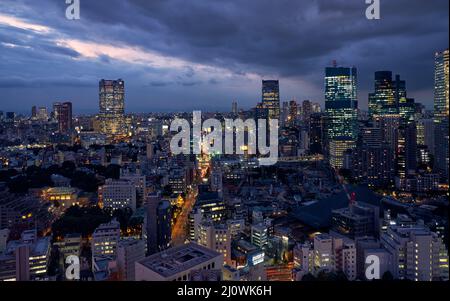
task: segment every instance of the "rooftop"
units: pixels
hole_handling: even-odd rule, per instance
[[[188,270],[204,262],[222,255],[221,254],[194,243],[190,243],[185,245],[171,248],[156,254],[154,254],[138,262],[141,263],[140,264],[164,277],[169,277],[183,271]]]

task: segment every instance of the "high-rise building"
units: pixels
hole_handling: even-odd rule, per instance
[[[391,254],[393,262],[391,267],[391,271],[395,279],[405,279],[417,281],[448,280],[448,253],[444,243],[439,236],[422,225],[392,225],[387,228],[386,233],[381,233],[381,242],[384,248]]]
[[[150,255],[166,249],[170,246],[171,236],[171,207],[169,202],[162,200],[160,192],[156,192],[148,195],[146,199],[147,215],[146,219],[147,237],[147,251]]]
[[[409,174],[414,174],[417,168],[417,132],[415,123],[411,123],[407,124],[401,124],[398,131],[397,164],[397,173],[400,178],[405,178]]]
[[[449,95],[449,49],[435,53],[435,77],[434,100],[434,111],[435,133],[435,147],[434,151],[435,155],[435,170],[440,173],[443,179],[448,183],[449,173]]]
[[[60,133],[65,134],[69,134],[72,130],[73,129],[72,122],[72,103],[70,102],[66,102],[62,103],[58,102],[53,104],[53,114],[54,118],[58,121],[58,129]]]
[[[356,141],[357,135],[357,110],[358,106],[357,95],[357,71],[355,67],[351,68],[343,67],[327,67],[325,71],[325,106],[327,118],[327,136],[329,142],[338,137],[347,137],[351,140]]]
[[[431,154],[434,154],[434,123],[433,119],[421,119],[417,121],[417,144],[422,146],[426,146]]]
[[[262,80],[262,103],[263,107],[268,109],[268,117],[271,119],[280,119],[280,101],[279,80]]]
[[[397,107],[396,100],[394,94],[394,89],[392,79],[392,71],[376,71],[375,74],[375,92],[369,94],[369,116],[377,115],[392,114],[397,113]]]
[[[214,224],[210,222],[205,222],[200,224],[198,231],[199,233],[198,240],[198,244],[223,254],[224,262],[226,264],[231,264],[231,237],[230,232],[226,224]]]
[[[349,137],[336,137],[330,141],[329,144],[329,161],[331,166],[336,169],[339,169],[344,167],[344,154],[347,150],[352,149],[354,149],[356,145],[355,141]]]
[[[324,125],[324,115],[321,113],[314,113],[310,115],[309,130],[309,141],[310,139],[309,149],[312,154],[322,154],[323,152]]]
[[[119,272],[120,279],[126,281],[135,281],[135,263],[145,258],[145,240],[129,239],[125,240],[120,240],[117,247],[117,264]]]
[[[101,125],[100,127],[102,133],[110,136],[118,136],[125,134],[124,103],[125,92],[124,81],[120,79],[116,80],[106,80],[102,79],[99,83],[99,117]]]
[[[237,101],[233,101],[232,104],[232,114],[236,116],[238,113],[238,105]]]

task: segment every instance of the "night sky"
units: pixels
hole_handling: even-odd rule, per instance
[[[66,0],[0,0],[0,110],[30,114],[32,104],[50,106],[53,101],[72,100],[75,113],[94,113],[98,111],[98,79],[124,79],[126,83],[126,111],[131,112],[210,110],[231,110],[231,101],[236,98],[241,108],[254,107],[261,97],[261,79],[280,79],[281,101],[309,99],[323,104],[324,68],[334,60],[341,66],[357,66],[360,107],[366,109],[368,94],[373,88],[374,71],[391,70],[407,81],[408,95],[431,108],[433,100],[433,69],[434,51],[448,48],[449,16],[449,0],[381,0],[381,20],[367,20],[365,16],[366,0],[126,0],[81,0],[81,19],[72,21],[65,19]]]

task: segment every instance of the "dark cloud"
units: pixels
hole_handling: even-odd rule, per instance
[[[359,97],[363,107],[367,102],[367,94],[373,87],[373,72],[383,69],[391,70],[406,79],[410,96],[431,105],[433,92],[433,53],[448,46],[448,0],[413,1],[407,0],[381,1],[381,20],[368,21],[365,17],[365,0],[188,0],[109,0],[81,1],[81,21],[67,21],[64,17],[65,1],[53,0],[34,1],[30,0],[6,0],[1,7],[5,12],[55,29],[59,35],[69,38],[113,45],[134,47],[192,63],[228,70],[231,74],[219,79],[220,71],[211,71],[210,78],[206,78],[195,68],[157,68],[121,63],[108,56],[103,55],[88,62],[79,62],[80,54],[75,50],[55,45],[46,37],[0,26],[0,40],[23,46],[32,45],[34,54],[28,49],[6,49],[0,45],[0,55],[10,60],[0,63],[1,70],[11,70],[14,76],[24,74],[30,77],[54,77],[56,72],[63,72],[75,78],[83,75],[88,78],[117,77],[127,78],[127,86],[157,88],[151,95],[161,103],[168,101],[164,98],[185,93],[183,100],[170,99],[174,104],[185,105],[186,99],[197,105],[198,97],[188,87],[202,87],[203,103],[209,104],[214,97],[218,106],[228,107],[234,97],[248,107],[257,103],[260,92],[256,79],[245,79],[249,73],[261,78],[280,77],[283,98],[323,100],[323,69],[335,59],[342,65],[357,66],[359,74]],[[129,95],[129,106],[137,105],[140,96],[148,98],[148,91],[143,89]],[[42,67],[50,63],[59,71],[53,72]]]

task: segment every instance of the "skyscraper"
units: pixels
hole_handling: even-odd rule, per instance
[[[122,135],[125,133],[124,124],[124,94],[125,96],[124,87],[124,81],[120,79],[116,80],[106,80],[102,79],[99,83],[99,100],[101,131],[103,133],[112,136]]]
[[[153,254],[168,248],[170,246],[171,236],[171,207],[168,201],[161,200],[161,196],[159,192],[148,194],[146,201],[147,213],[147,250],[149,255]]]
[[[279,84],[279,80],[262,80],[262,105],[268,109],[268,117],[271,119],[280,119],[280,101]]]
[[[358,102],[357,99],[357,71],[355,67],[350,68],[333,66],[334,67],[327,67],[325,71],[325,98],[326,120],[326,138],[330,148],[333,144],[333,158],[341,158],[344,155],[336,152],[345,151],[342,147],[347,146],[351,147],[355,144],[358,132],[357,115]],[[339,159],[336,166],[342,165]]]
[[[434,110],[435,134],[435,168],[448,183],[449,171],[449,49],[441,52],[437,52],[435,55],[435,75]]]
[[[59,132],[63,134],[67,134],[71,132],[72,130],[72,103],[70,102],[65,102],[63,103],[57,102],[53,104],[53,113],[54,117],[58,122],[58,128]]]
[[[375,92],[369,94],[369,116],[387,114],[393,114],[397,113],[397,109],[396,100],[394,94],[394,89],[392,79],[392,71],[376,71],[375,74]]]

